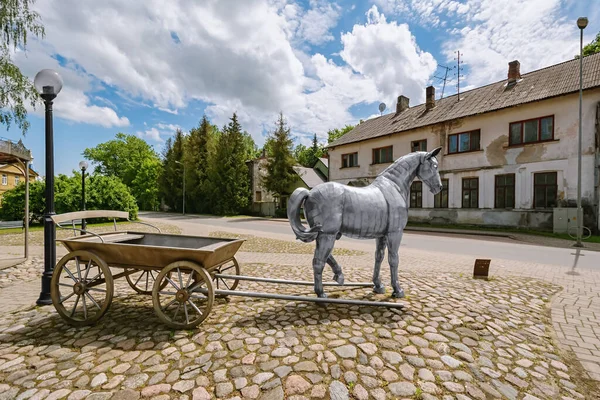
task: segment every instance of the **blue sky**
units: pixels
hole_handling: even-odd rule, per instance
[[[469,89],[506,78],[508,62],[518,58],[523,73],[570,59],[578,53],[579,31],[576,26],[577,16],[588,16],[590,23],[584,34],[584,44],[592,40],[600,29],[600,10],[589,0],[374,0],[367,1],[279,0],[133,1],[37,0],[34,7],[40,14],[47,33],[43,40],[30,40],[27,49],[13,54],[16,62],[31,79],[42,68],[56,69],[64,79],[64,88],[55,101],[55,172],[70,174],[82,158],[82,150],[113,138],[118,131],[138,135],[160,152],[166,139],[179,127],[185,132],[197,125],[205,112],[212,122],[222,127],[235,110],[242,124],[260,146],[282,110],[298,143],[308,143],[314,132],[325,142],[327,130],[378,115],[377,104],[386,102],[388,112],[393,112],[398,94],[409,96],[411,106],[424,102],[426,85],[434,84],[438,99],[441,94],[440,65],[455,66],[455,51],[460,49],[464,61],[460,88]],[[35,169],[44,174],[44,133],[43,106],[29,112],[30,129],[24,138],[17,128],[0,131],[0,136],[22,141],[33,151]],[[452,69],[443,95],[456,93],[456,75]]]

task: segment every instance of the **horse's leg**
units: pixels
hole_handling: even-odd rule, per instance
[[[400,286],[398,280],[398,271],[399,257],[398,253],[402,237],[402,231],[388,233],[387,237],[388,253],[388,258],[390,266],[391,282],[393,289],[392,297],[396,298],[400,298],[404,297],[404,291]]]
[[[373,274],[373,280],[374,286],[373,291],[376,293],[381,294],[385,293],[385,286],[381,284],[380,273],[380,268],[385,254],[386,238],[385,236],[376,239],[376,243],[375,262]]]
[[[333,280],[334,280],[340,285],[344,283],[344,277],[341,266],[340,266],[331,254],[330,254],[326,261],[328,265],[330,265],[331,268],[334,274]]]
[[[323,298],[327,297],[323,290],[322,279],[322,273],[326,262],[332,251],[335,241],[335,235],[319,233],[319,234],[316,240],[316,247],[313,260],[314,286],[314,290],[318,297]]]

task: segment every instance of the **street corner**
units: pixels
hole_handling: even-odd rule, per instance
[[[298,302],[236,298],[218,298],[209,317],[195,330],[175,331],[161,324],[153,312],[150,296],[136,294],[122,281],[116,281],[116,295],[110,310],[95,326],[76,328],[67,325],[50,306],[1,315],[0,320],[0,394],[1,399],[134,399],[139,397],[162,399],[258,398],[269,399],[321,397],[366,399],[370,398],[471,399],[503,398],[520,399],[592,398],[592,389],[579,379],[577,365],[562,355],[555,343],[549,315],[549,300],[560,288],[537,280],[517,278],[495,278],[490,281],[473,280],[454,273],[425,274],[400,273],[400,281],[407,295],[404,299],[390,299],[391,290],[381,295],[373,294],[370,288],[352,289],[327,286],[328,297],[400,302],[406,305],[404,310],[342,305],[323,306]],[[243,264],[244,275],[291,279],[306,279],[310,267],[266,264]],[[241,281],[237,290],[312,295],[312,287],[301,289],[280,285]],[[370,270],[350,267],[345,270],[346,278],[355,281],[369,280]]]

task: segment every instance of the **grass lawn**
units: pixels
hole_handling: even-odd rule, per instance
[[[487,227],[471,225],[455,225],[451,224],[445,225],[435,225],[424,223],[417,223],[409,222],[407,226],[410,227],[416,227],[448,229],[479,231],[489,231],[503,233],[514,233],[535,235],[567,240],[576,241],[565,233],[555,233],[548,231],[542,231],[526,229],[491,227]],[[585,242],[594,243],[600,243],[600,236],[596,235],[592,235],[590,238],[582,240]]]

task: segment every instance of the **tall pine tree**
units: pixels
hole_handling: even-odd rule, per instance
[[[167,206],[172,210],[178,212],[182,212],[183,184],[183,154],[184,142],[185,138],[182,131],[178,129],[175,134],[174,139],[169,138],[166,143],[163,153],[163,170],[159,180],[161,196]]]
[[[292,153],[293,142],[291,137],[290,130],[285,121],[282,113],[280,113],[277,123],[277,127],[273,133],[269,135],[268,142],[266,146],[269,150],[267,165],[267,173],[263,180],[264,187],[270,192],[280,196],[288,194],[290,187],[298,177],[294,170],[295,160]]]
[[[214,214],[225,215],[238,214],[248,209],[250,195],[249,178],[249,171],[246,164],[247,152],[243,133],[236,114],[234,113],[229,124],[223,128],[215,150],[210,159],[208,174],[211,204],[211,210]]]
[[[193,213],[204,213],[210,211],[210,202],[208,198],[207,184],[209,156],[215,134],[213,127],[205,115],[204,115],[199,127],[191,129],[184,153],[184,157],[186,165],[186,209]]]

